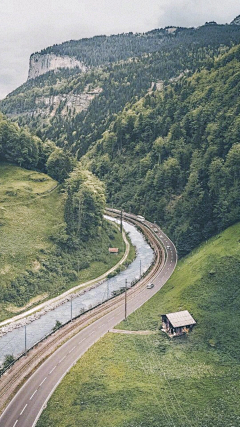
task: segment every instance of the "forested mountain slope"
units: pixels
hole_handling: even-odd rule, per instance
[[[169,44],[172,47],[184,45],[195,44],[205,47],[208,43],[218,45],[221,38],[221,44],[228,44],[230,39],[235,42],[239,39],[239,28],[236,24],[228,25],[219,25],[215,22],[211,22],[197,28],[169,27],[154,30],[144,33],[125,33],[109,36],[103,35],[77,40],[73,40],[69,41],[43,49],[40,53],[42,55],[49,54],[62,55],[73,57],[82,62],[89,67],[100,66],[104,64],[127,60],[129,58],[140,56],[144,54],[156,52],[165,48],[169,49]]]
[[[64,69],[56,73],[52,71],[37,78],[29,80],[0,103],[1,110],[20,124],[27,124],[33,132],[44,140],[51,139],[61,147],[66,147],[80,158],[96,140],[100,138],[116,114],[120,112],[128,102],[135,101],[146,94],[151,87],[161,89],[164,82],[168,82],[170,78],[176,78],[183,73],[191,73],[202,67],[211,67],[214,60],[214,56],[229,49],[232,45],[240,42],[240,27],[236,25],[218,25],[213,23],[197,28],[171,28],[155,30],[145,34],[122,34],[108,37],[104,36],[68,42],[45,49],[39,54],[69,55],[82,61],[89,68],[85,74],[76,68],[72,70]]]
[[[49,73],[30,80],[1,102],[0,108],[19,123],[29,125],[31,130],[49,146],[49,139],[53,140],[63,151],[53,154],[50,148],[48,154],[52,153],[53,169],[60,157],[64,160],[61,164],[65,165],[70,152],[79,160],[87,152],[84,163],[101,179],[107,183],[108,201],[120,207],[142,213],[164,225],[176,243],[180,254],[187,253],[200,242],[239,219],[239,125],[239,58],[240,26],[209,23],[197,29],[175,29],[155,30],[146,34],[131,34],[72,41],[45,50],[41,54],[72,55],[90,67],[85,74],[77,69]],[[63,177],[54,175],[54,170],[50,167],[52,178],[64,181],[73,164],[71,160]],[[87,53],[96,59],[91,65],[83,56]],[[107,56],[106,45],[113,51],[111,59]],[[125,51],[126,57],[121,57],[121,51]]]
[[[24,311],[29,307],[41,301],[58,295],[71,288],[101,275],[114,265],[122,257],[124,250],[121,234],[117,231],[115,227],[103,220],[104,202],[104,192],[102,184],[88,172],[74,170],[66,184],[66,196],[60,186],[56,188],[56,183],[48,175],[7,163],[0,163],[0,231],[1,235],[0,256],[0,321]],[[108,249],[111,245],[119,247],[120,252],[116,259],[108,256]],[[81,199],[81,216],[78,210],[78,198]]]
[[[107,183],[108,202],[130,211],[140,212],[165,227],[175,242],[181,255],[187,253],[201,241],[239,220],[240,210],[239,188],[240,182],[240,100],[239,96],[240,84],[240,46],[238,45],[215,61],[212,66],[195,73],[191,78],[184,77],[168,86],[161,92],[153,91],[135,103],[127,105],[123,112],[118,115],[103,136],[86,156],[84,162],[98,177]]]
[[[0,321],[24,309],[42,299],[58,295],[67,289],[107,271],[116,261],[108,259],[108,249],[111,244],[121,248],[122,242],[121,235],[103,219],[105,204],[105,189],[102,183],[88,171],[84,170],[71,158],[70,154],[57,147],[50,141],[43,142],[28,131],[11,122],[0,114],[0,231],[1,235],[0,258]],[[38,171],[47,172],[62,185],[53,180],[47,175]]]

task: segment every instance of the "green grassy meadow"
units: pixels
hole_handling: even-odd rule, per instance
[[[188,256],[180,261],[172,277],[163,289],[117,328],[133,330],[153,330],[156,334],[148,335],[125,335],[109,333],[87,352],[67,375],[55,392],[36,427],[181,427],[238,427],[240,423],[240,242],[240,222],[202,245]],[[188,309],[198,323],[190,334],[172,339],[159,330],[160,322],[160,314],[184,309]]]
[[[69,250],[57,244],[57,239],[64,222],[64,196],[60,188],[53,189],[58,184],[47,175],[8,164],[0,163],[0,291],[0,321],[17,314],[47,298],[53,297],[76,285],[95,278],[102,274],[113,266],[122,258],[125,248],[121,235],[114,225],[105,223],[101,233],[93,239],[82,243],[81,247]],[[108,251],[109,246],[118,246],[120,250],[118,256],[109,256]]]

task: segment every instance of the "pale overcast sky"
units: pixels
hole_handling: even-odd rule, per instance
[[[114,34],[131,31],[136,32],[144,32],[153,29],[172,25],[177,26],[195,27],[203,24],[207,21],[215,20],[219,24],[230,23],[240,12],[240,0],[0,0],[0,62],[1,66],[0,73],[0,99],[27,80],[29,55],[51,45],[69,40],[103,34]]]

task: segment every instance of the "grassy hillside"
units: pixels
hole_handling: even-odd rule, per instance
[[[0,164],[0,191],[1,239],[1,283],[7,283],[8,279],[13,279],[27,268],[34,268],[34,262],[39,251],[49,250],[53,244],[49,239],[51,235],[53,227],[63,219],[62,199],[55,190],[52,194],[48,194],[48,191],[55,187],[57,183],[48,176],[40,173],[27,170],[7,164]]]
[[[70,426],[109,427],[237,427],[240,422],[240,409],[239,405],[240,393],[240,318],[239,314],[240,302],[240,222],[204,244],[179,262],[175,273],[161,291],[125,322],[118,327],[131,330],[151,330],[157,333],[148,336],[138,335],[122,335],[110,333],[94,346],[68,374],[52,397],[48,406],[38,422],[38,427],[65,427]],[[198,323],[188,336],[170,339],[158,329],[160,314],[184,309],[188,309]]]
[[[0,321],[24,310],[24,308],[48,297],[52,297],[80,283],[94,278],[106,271],[121,258],[124,250],[121,236],[113,226],[104,223],[101,233],[78,247],[69,249],[60,241],[63,235],[64,221],[64,195],[58,188],[54,189],[57,183],[47,175],[34,171],[26,170],[16,166],[0,163],[0,230],[1,234],[0,251]],[[108,257],[108,245],[120,247],[120,253],[118,257]]]

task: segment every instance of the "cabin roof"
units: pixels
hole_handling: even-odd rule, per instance
[[[175,327],[181,327],[185,326],[192,325],[196,324],[196,322],[191,315],[187,310],[185,310],[183,311],[178,312],[174,313],[170,313],[166,314],[166,316],[174,328]]]
[[[117,248],[109,248],[109,252],[112,253],[118,253],[119,249]]]

